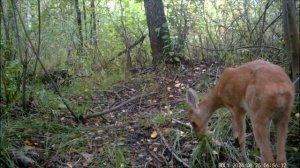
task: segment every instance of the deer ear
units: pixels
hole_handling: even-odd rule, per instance
[[[199,99],[196,93],[193,89],[189,88],[186,93],[186,103],[189,104],[189,105],[192,109],[194,112],[199,112],[200,110],[198,105],[199,101]]]

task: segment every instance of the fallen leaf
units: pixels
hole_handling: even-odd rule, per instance
[[[156,130],[155,130],[153,131],[152,131],[150,136],[153,140],[154,139],[158,136],[158,134]]]
[[[170,129],[168,128],[163,128],[162,131],[164,136],[168,136],[170,133]]]
[[[177,83],[176,85],[175,83],[175,87],[177,87],[177,88],[181,86],[181,83]]]
[[[83,163],[83,166],[88,166],[92,161],[94,157],[94,156],[95,155],[84,152],[81,152],[83,153],[80,153],[83,158],[85,159]]]
[[[66,163],[67,167],[72,168],[73,168],[73,165],[70,163]]]
[[[103,138],[100,136],[98,136],[93,139],[95,140],[101,140]]]
[[[33,144],[33,141],[27,139],[27,140],[24,141],[25,145],[29,146],[33,146],[34,142]]]

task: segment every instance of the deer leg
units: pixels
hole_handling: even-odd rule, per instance
[[[277,155],[276,162],[279,163],[286,163],[286,159],[285,146],[287,135],[288,129],[288,125],[289,117],[287,116],[283,116],[285,117],[281,117],[273,121],[276,127],[277,133]]]
[[[265,118],[261,116],[257,116],[253,121],[252,119],[252,123],[254,135],[256,142],[260,150],[261,158],[261,162],[264,163],[274,163],[274,159],[272,155],[271,142],[270,144],[269,135],[268,126],[269,120],[267,119],[263,119]],[[259,113],[258,111],[257,113]]]
[[[232,113],[233,119],[233,126],[234,138],[238,138],[238,140],[241,152],[244,158],[247,159],[245,147],[246,128],[245,117],[245,112],[244,110],[240,108],[234,107],[233,109],[232,107],[233,115]]]

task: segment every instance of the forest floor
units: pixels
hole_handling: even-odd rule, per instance
[[[88,118],[84,123],[78,124],[65,108],[62,110],[52,110],[51,115],[47,112],[43,114],[38,112],[30,119],[26,118],[21,124],[15,123],[11,127],[9,133],[10,138],[15,142],[16,146],[24,146],[22,150],[26,155],[37,161],[37,167],[126,167],[189,167],[196,162],[194,157],[200,157],[194,153],[197,151],[195,147],[199,145],[199,141],[192,131],[187,119],[187,107],[184,102],[185,94],[186,89],[190,87],[196,89],[200,94],[205,93],[213,86],[224,67],[215,63],[204,63],[198,62],[192,67],[186,68],[178,72],[171,71],[164,73],[153,71],[144,71],[134,75],[128,80],[119,82],[107,90],[94,89],[92,92],[87,92],[83,95],[76,95],[72,93],[65,93],[64,96],[73,106],[83,107],[84,111],[84,116]],[[213,150],[207,153],[201,153],[202,160],[211,160],[211,154],[226,160],[228,156]],[[234,145],[234,139],[227,136],[229,148],[234,148],[238,152],[238,147]],[[220,142],[216,140],[211,142],[213,146],[223,146]],[[227,132],[231,130],[230,122],[227,122]],[[299,144],[299,138],[295,138],[294,144]],[[253,143],[253,136],[249,135],[248,138]],[[230,118],[228,113],[227,118],[222,120],[226,121]],[[259,161],[259,157],[255,157],[254,160]],[[19,138],[14,138],[17,133]],[[300,134],[295,133],[295,137]]]
[[[198,63],[192,67],[178,72],[161,73],[153,71],[143,71],[138,74],[132,76],[132,78],[126,82],[122,81],[108,90],[103,91],[95,90],[94,96],[90,97],[90,101],[94,102],[95,106],[89,109],[89,113],[85,116],[96,113],[103,113],[95,117],[89,118],[84,125],[88,128],[88,136],[93,140],[91,144],[87,144],[87,150],[83,153],[79,153],[73,158],[64,159],[75,168],[78,165],[95,165],[99,164],[99,167],[187,167],[190,161],[194,146],[198,143],[197,138],[193,136],[190,125],[187,120],[187,109],[184,102],[185,92],[188,87],[200,89],[200,84],[209,86],[213,84],[208,81],[216,80],[218,72],[215,71],[220,69],[215,63]],[[82,104],[88,100],[81,97],[73,98],[78,104]],[[53,157],[48,165],[58,163],[62,159],[60,155],[59,158]],[[95,155],[100,156],[101,163],[93,164],[93,159]],[[206,77],[208,77],[203,83],[199,82]],[[74,121],[69,118],[71,124]],[[202,74],[209,74],[208,76]]]

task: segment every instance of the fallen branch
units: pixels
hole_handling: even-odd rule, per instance
[[[157,129],[157,133],[158,132],[161,139],[166,147],[171,153],[175,159],[179,162],[185,167],[189,168],[191,167],[180,158],[179,157],[172,149],[167,142],[162,133],[160,129]]]
[[[129,103],[137,99],[147,96],[154,94],[156,93],[151,93],[149,94],[144,94],[138,95],[127,100],[123,102],[118,105],[106,110],[92,114],[84,116],[83,117],[84,120],[88,120],[87,119],[99,116],[104,115],[108,113],[110,113]]]
[[[192,129],[192,126],[189,124],[183,122],[176,119],[172,119],[173,122],[176,123],[177,123],[186,127]]]

